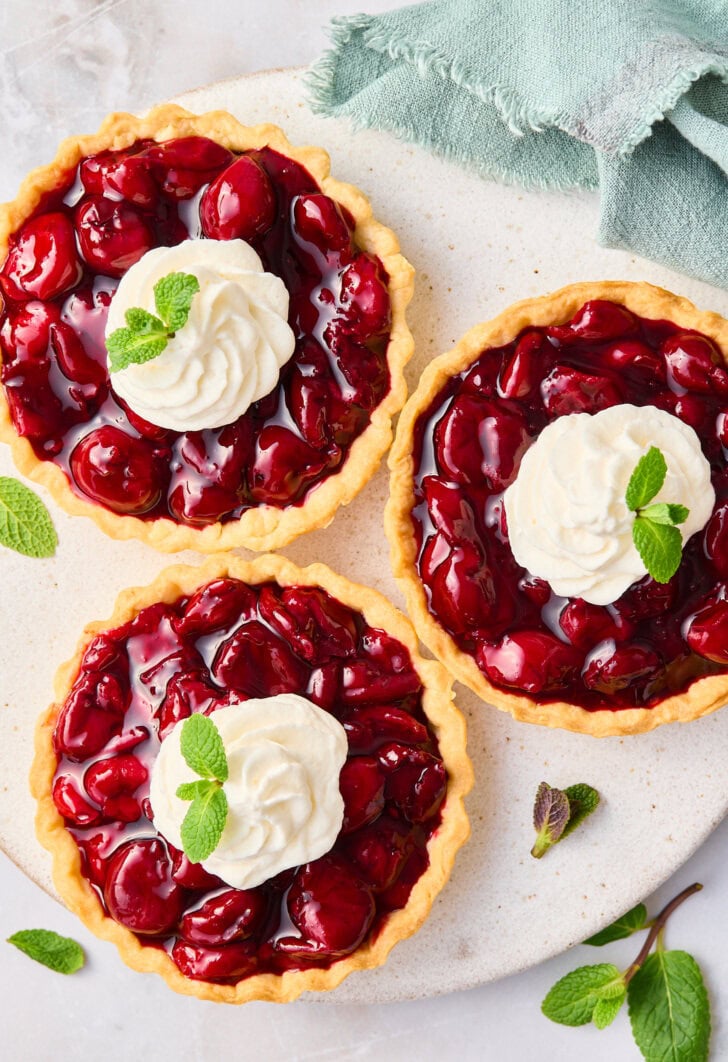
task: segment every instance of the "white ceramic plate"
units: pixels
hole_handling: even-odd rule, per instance
[[[594,739],[516,723],[459,687],[458,701],[469,720],[469,748],[478,779],[468,804],[474,832],[427,924],[414,938],[398,946],[383,969],[353,976],[326,998],[332,1002],[370,1002],[408,999],[470,987],[525,969],[585,938],[657,887],[693,852],[728,809],[728,712],[720,712],[688,726],[673,726],[630,739]],[[282,125],[293,142],[323,144],[331,153],[333,174],[361,186],[372,198],[377,216],[398,232],[404,252],[417,267],[417,291],[409,316],[418,349],[408,374],[412,386],[429,359],[447,349],[471,325],[494,315],[512,301],[579,280],[605,278],[645,279],[683,293],[704,307],[728,314],[728,295],[621,252],[596,247],[597,205],[595,196],[530,193],[482,181],[417,149],[375,132],[352,133],[345,123],[314,118],[304,103],[300,71],[279,71],[221,83],[189,94],[181,101],[195,111],[225,107],[250,124],[270,119]],[[48,857],[35,841],[27,782],[35,717],[51,698],[53,669],[71,654],[85,621],[109,615],[117,592],[127,585],[148,582],[170,560],[135,542],[118,543],[105,538],[89,520],[68,518],[51,504],[61,543],[56,558],[40,562],[1,551],[0,566],[4,586],[0,620],[2,653],[0,775],[0,846],[37,882],[52,893]],[[402,600],[390,574],[381,520],[388,480],[383,470],[327,530],[308,535],[283,552],[301,564],[321,559],[354,579],[371,584],[401,605]],[[541,779],[560,786],[586,780],[602,793],[602,805],[586,825],[541,861],[530,858],[532,798]],[[6,449],[2,449],[0,474],[15,474]]]

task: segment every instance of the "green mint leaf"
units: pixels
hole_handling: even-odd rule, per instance
[[[193,714],[183,723],[180,739],[181,752],[188,766],[197,774],[204,778],[211,778],[223,783],[228,779],[228,767],[222,739],[217,728],[211,718],[200,714]]]
[[[171,332],[175,332],[184,326],[188,318],[193,297],[200,290],[199,281],[194,275],[180,272],[174,272],[160,279],[154,286],[155,306],[159,315],[164,321]]]
[[[598,791],[584,782],[567,787],[564,791],[568,799],[570,810],[568,821],[562,833],[562,838],[566,836],[576,828],[596,809],[600,802],[600,797]]]
[[[621,916],[614,922],[582,943],[599,947],[617,940],[624,939],[648,926],[647,910],[644,904],[640,903]]]
[[[541,858],[549,848],[559,840],[563,833],[569,818],[570,810],[568,798],[564,792],[556,788],[551,787],[545,782],[541,782],[538,788],[534,804],[533,815],[533,824],[538,836],[530,853],[535,858]]]
[[[625,990],[624,977],[614,964],[598,964],[578,968],[559,980],[550,990],[543,1001],[541,1009],[545,1016],[554,1022],[570,1026],[587,1025],[593,1018],[598,1001],[623,999]]]
[[[184,851],[191,862],[198,863],[206,859],[216,848],[224,830],[228,809],[227,797],[221,787],[213,785],[204,795],[195,798],[187,812],[181,826],[181,837]]]
[[[140,322],[140,328],[130,327],[117,329],[107,338],[108,365],[111,373],[120,371],[132,364],[142,364],[159,356],[167,345],[168,338],[161,321],[145,311],[132,309],[126,312],[126,319]],[[136,316],[144,314],[144,318]]]
[[[180,784],[176,791],[176,796],[185,801],[191,801],[207,794],[209,790],[219,787],[219,782],[213,780],[201,779],[196,781]]]
[[[11,477],[0,477],[0,544],[27,556],[37,558],[46,558],[54,555],[58,540],[50,515],[44,504],[38,496],[20,481]]]
[[[664,456],[657,447],[651,446],[647,453],[642,456],[635,467],[628,484],[625,498],[628,509],[635,511],[646,505],[652,500],[662,487],[667,473],[667,466]]]
[[[654,523],[665,525],[672,526],[682,523],[686,520],[689,514],[689,509],[683,505],[668,503],[657,503],[641,509],[639,513],[639,517],[649,520]]]
[[[629,1015],[635,1041],[647,1062],[703,1062],[707,1061],[710,1035],[710,1015],[708,998],[699,966],[691,956],[683,951],[663,951],[658,947],[657,951],[648,957],[629,983],[628,988]]]
[[[70,974],[82,968],[85,962],[85,957],[81,946],[71,938],[62,936],[55,932],[43,929],[20,930],[8,938],[7,942],[12,944],[31,958],[56,972]]]
[[[132,307],[125,311],[125,318],[128,328],[135,332],[151,335],[156,335],[167,338],[167,330],[162,320],[144,309],[137,307]]]
[[[682,552],[682,538],[678,528],[656,523],[638,516],[633,525],[633,541],[648,572],[656,582],[667,583],[677,570],[680,564]]]
[[[626,998],[626,989],[622,988],[621,994],[609,999],[599,999],[594,1008],[592,1019],[595,1026],[599,1029],[605,1028],[613,1022],[622,1006]]]

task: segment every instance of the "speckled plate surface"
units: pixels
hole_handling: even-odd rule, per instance
[[[469,722],[469,750],[476,769],[477,782],[468,802],[474,832],[428,922],[414,938],[399,945],[382,969],[352,976],[325,1000],[358,1003],[409,999],[470,987],[525,969],[583,939],[654,889],[688,857],[728,810],[728,710],[686,726],[672,726],[630,739],[595,739],[516,723],[459,686],[457,699]],[[484,182],[384,134],[351,131],[345,123],[314,118],[304,104],[300,71],[278,71],[221,83],[187,95],[179,101],[195,111],[225,107],[249,124],[271,119],[284,127],[293,142],[318,142],[330,151],[334,176],[359,184],[372,198],[376,215],[399,233],[403,251],[418,269],[416,294],[408,316],[418,346],[408,372],[411,387],[429,359],[447,349],[470,325],[493,316],[510,302],[579,280],[611,278],[647,280],[686,295],[699,305],[728,315],[728,294],[623,253],[596,247],[597,205],[595,196],[530,193]],[[88,519],[71,519],[51,505],[61,544],[55,559],[39,562],[1,551],[0,568],[4,586],[0,618],[1,670],[0,847],[50,893],[50,858],[34,840],[32,803],[27,788],[35,717],[51,698],[54,667],[70,656],[85,621],[109,615],[120,588],[149,581],[169,560],[140,543],[109,541]],[[401,606],[403,602],[390,574],[381,520],[388,480],[383,468],[360,496],[326,530],[306,536],[283,551],[301,565],[320,559],[356,580],[371,584]],[[602,805],[587,824],[540,862],[530,858],[532,797],[541,779],[562,786],[586,780],[602,792]],[[15,473],[6,448],[0,454],[0,475]],[[194,564],[195,553],[179,557]]]

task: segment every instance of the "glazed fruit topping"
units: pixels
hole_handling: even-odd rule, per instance
[[[220,577],[174,603],[150,605],[122,627],[97,635],[86,647],[75,683],[59,712],[53,737],[58,763],[52,791],[54,802],[81,851],[82,871],[95,890],[106,913],[150,945],[164,947],[182,972],[192,978],[230,983],[258,972],[278,973],[337,961],[379,930],[389,912],[405,906],[411,889],[428,866],[427,842],[438,825],[448,782],[436,741],[421,710],[421,684],[405,647],[384,632],[367,626],[360,615],[316,586],[250,585]],[[196,712],[209,714],[236,700],[274,695],[282,691],[306,695],[339,718],[347,734],[348,756],[338,780],[345,807],[341,832],[329,854],[251,889],[233,889],[189,859],[154,830],[149,795],[150,773],[161,743],[176,723]]]
[[[640,318],[621,305],[593,299],[565,325],[527,329],[509,345],[484,351],[468,369],[450,381],[420,418],[416,429],[414,530],[419,549],[418,564],[431,612],[494,684],[542,701],[567,700],[591,710],[649,707],[702,676],[727,668],[728,608],[723,580],[728,576],[728,428],[728,377],[720,351],[709,338],[671,323]],[[596,412],[619,403],[659,406],[696,428],[711,469],[717,504],[706,527],[686,543],[680,568],[668,584],[657,583],[649,576],[634,584],[614,603],[605,607],[555,596],[547,583],[518,566],[510,550],[501,492],[515,479],[525,451],[548,423],[564,414]]]
[[[148,519],[168,517],[193,527],[238,519],[246,509],[261,504],[282,507],[302,503],[311,489],[338,469],[390,386],[386,356],[390,324],[388,277],[380,261],[355,247],[353,216],[321,191],[303,167],[267,148],[238,155],[202,136],[159,143],[148,141],[85,158],[12,237],[0,281],[5,304],[0,317],[1,378],[16,431],[30,441],[38,458],[59,463],[77,494],[117,513]],[[275,389],[230,426],[198,432],[178,433],[155,427],[132,413],[109,385],[104,338],[105,318],[119,278],[149,250],[201,237],[219,240],[243,239],[253,244],[267,271],[280,275],[290,294],[289,322],[296,335],[296,348]]]

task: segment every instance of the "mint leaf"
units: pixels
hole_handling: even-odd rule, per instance
[[[677,570],[680,564],[682,551],[682,538],[678,528],[653,522],[638,515],[633,525],[633,541],[648,572],[656,582],[667,583]]]
[[[628,985],[629,1016],[635,1041],[647,1062],[703,1062],[707,1060],[710,1035],[710,1018],[708,998],[699,966],[687,952],[658,950],[647,958]]]
[[[164,321],[171,332],[175,332],[184,326],[188,318],[193,297],[200,289],[199,281],[195,275],[179,272],[174,272],[160,279],[154,287],[155,306],[159,315]]]
[[[541,858],[550,847],[560,839],[568,821],[570,813],[569,801],[565,793],[559,789],[550,787],[546,782],[541,782],[538,788],[533,809],[533,824],[538,836],[530,853],[535,858]]]
[[[582,823],[597,807],[601,801],[598,791],[584,782],[567,787],[564,791],[569,802],[570,814],[566,825],[562,833],[562,838],[566,836]]]
[[[611,924],[596,934],[587,939],[582,943],[599,947],[617,940],[624,939],[647,927],[648,923],[647,911],[645,905],[640,903],[621,916]]]
[[[135,332],[152,335],[157,334],[161,337],[166,337],[167,332],[163,321],[143,308],[133,307],[125,311],[125,318],[128,328]]]
[[[619,995],[608,999],[599,999],[596,1004],[592,1015],[592,1019],[595,1026],[599,1029],[605,1028],[613,1022],[622,1006],[626,998],[626,990],[624,987]]]
[[[12,944],[31,958],[56,972],[70,974],[82,968],[85,962],[85,957],[81,946],[71,938],[62,936],[55,932],[43,929],[20,930],[8,938],[7,942]]]
[[[166,347],[168,340],[166,332],[148,326],[148,322],[140,330],[129,327],[116,329],[107,339],[108,366],[111,373],[120,371],[132,364],[142,364],[159,356]],[[134,311],[129,310],[126,315],[127,321]],[[158,320],[148,315],[154,321]]]
[[[20,481],[11,477],[0,477],[0,544],[27,556],[37,558],[46,558],[54,555],[58,540],[50,515],[44,504],[38,496]]]
[[[200,714],[193,714],[183,724],[180,737],[180,748],[187,765],[197,774],[205,778],[212,778],[222,783],[228,779],[228,767],[223,742],[218,730],[211,718]]]
[[[651,446],[647,452],[638,462],[632,474],[628,484],[625,498],[628,508],[633,511],[641,508],[651,501],[662,487],[667,473],[667,466],[664,456],[657,447]]]
[[[673,526],[684,522],[687,518],[689,514],[689,509],[683,505],[668,503],[657,503],[640,509],[639,517],[649,520],[654,523]]]
[[[216,848],[224,829],[228,810],[227,798],[222,788],[213,784],[206,793],[194,799],[183,820],[180,832],[184,851],[191,862],[198,863],[207,858]]]
[[[176,796],[185,801],[191,801],[199,797],[206,795],[209,790],[220,787],[217,781],[205,779],[201,779],[196,781],[180,784],[176,791]]]
[[[575,1026],[587,1024],[595,1015],[595,1008],[600,1000],[623,1000],[625,989],[624,979],[617,967],[612,964],[598,964],[591,966],[585,966],[572,971],[559,980],[548,993],[542,1003],[542,1011],[547,1018],[560,1024]]]

